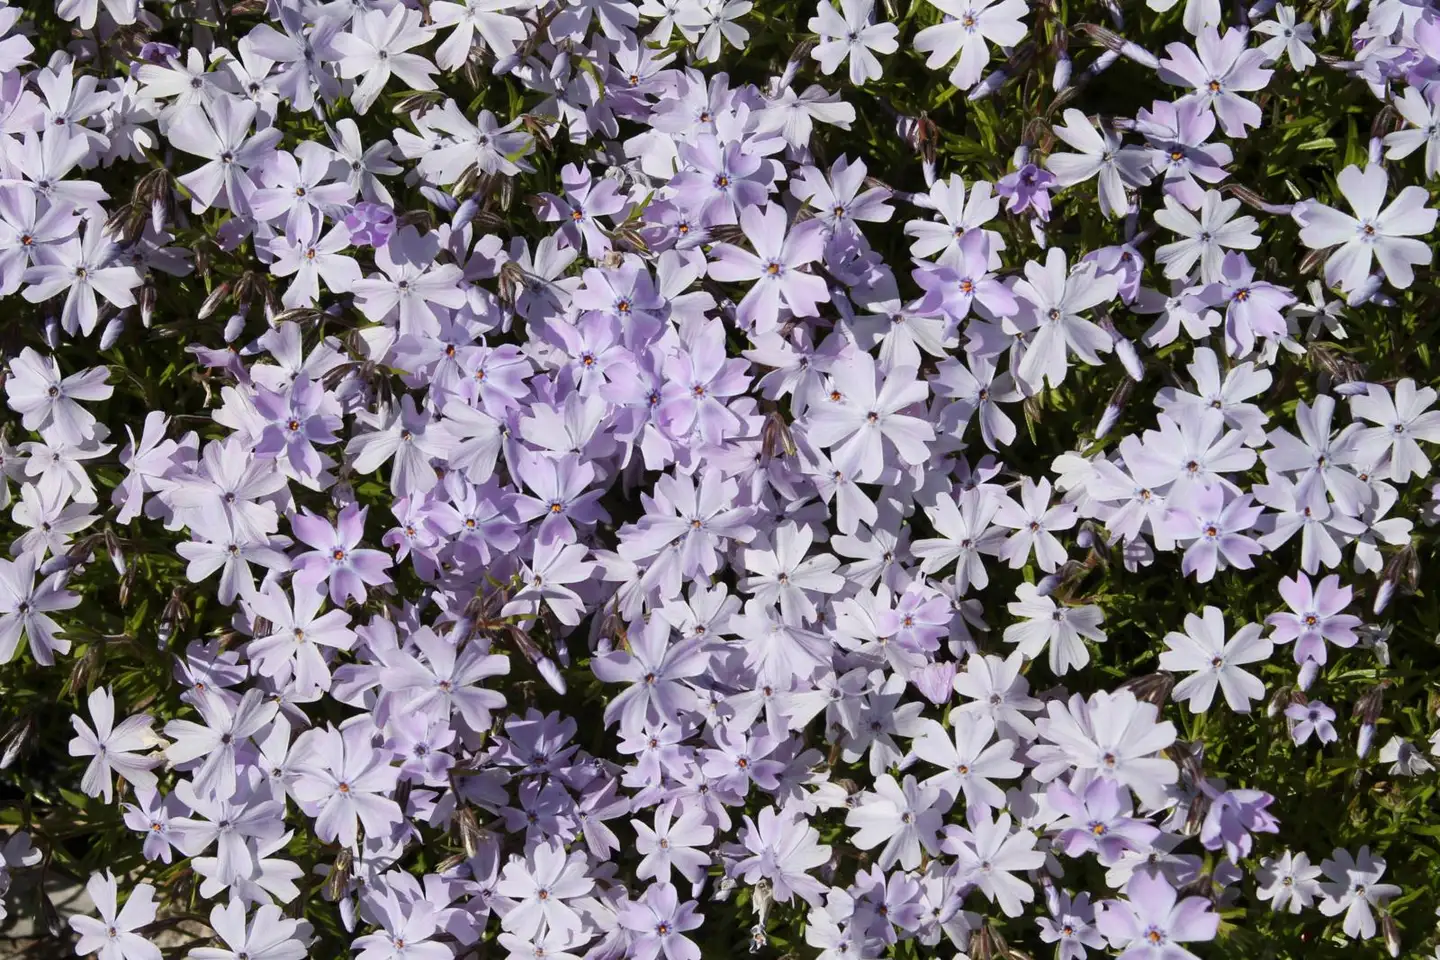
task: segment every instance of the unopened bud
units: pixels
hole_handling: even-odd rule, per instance
[[[555,692],[563,696],[567,693],[567,684],[559,669],[548,656],[542,656],[535,661],[535,666],[542,677]]]
[[[51,316],[46,318],[44,326],[44,336],[47,344],[51,350],[58,350],[62,342],[62,329],[58,318]]]
[[[1376,724],[1365,723],[1360,728],[1356,748],[1356,754],[1359,759],[1364,759],[1371,750],[1376,730]]]
[[[231,291],[231,281],[224,281],[213,289],[203,302],[196,314],[198,319],[205,320],[214,314],[223,300],[227,298]]]
[[[1007,71],[1003,68],[999,68],[986,75],[970,92],[967,96],[968,102],[977,102],[988,98],[1000,90],[1009,79]]]
[[[1381,914],[1381,927],[1387,951],[1392,958],[1399,958],[1401,951],[1401,943],[1398,925],[1391,914],[1387,911]]]
[[[1308,691],[1318,675],[1320,665],[1312,658],[1307,658],[1301,666],[1296,683],[1297,688],[1301,691]]]
[[[114,347],[124,330],[123,314],[114,317],[108,322],[102,331],[99,341],[99,349],[103,352]]]
[[[1069,84],[1073,66],[1072,61],[1068,54],[1062,53],[1057,58],[1052,79],[1052,87],[1057,93],[1065,89]]]

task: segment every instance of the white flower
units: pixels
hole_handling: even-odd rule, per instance
[[[687,6],[680,7],[675,22],[688,41],[696,45],[696,56],[699,63],[711,62],[718,58],[722,47],[722,39],[738,50],[744,50],[749,38],[749,32],[735,22],[750,12],[754,5],[752,0],[695,0]]]
[[[848,58],[851,83],[857,86],[883,77],[883,70],[872,50],[881,54],[891,54],[899,47],[896,38],[898,27],[890,22],[870,23],[875,0],[841,0],[842,17],[828,0],[820,0],[815,17],[809,20],[808,29],[820,36],[820,41],[811,52],[811,56],[820,63],[823,74],[830,75]]]
[[[1326,282],[1339,285],[1348,293],[1365,284],[1373,261],[1377,259],[1391,284],[1400,289],[1408,288],[1414,280],[1413,265],[1429,265],[1433,253],[1421,238],[1434,229],[1438,212],[1425,206],[1429,194],[1422,186],[1406,186],[1392,202],[1382,210],[1387,190],[1387,175],[1380,165],[1369,165],[1364,171],[1353,165],[1346,167],[1337,178],[1340,190],[1355,212],[1353,216],[1312,200],[1295,205],[1292,215],[1301,226],[1300,241],[1314,250],[1336,247],[1325,263]]]
[[[1084,667],[1091,658],[1081,638],[1087,638],[1099,643],[1105,642],[1106,635],[1099,627],[1105,616],[1098,606],[1061,606],[1048,596],[1040,596],[1034,584],[1022,583],[1017,590],[1018,601],[1010,603],[1007,608],[1011,614],[1029,619],[1007,627],[1003,637],[1006,642],[1018,644],[1017,650],[1028,659],[1034,659],[1048,646],[1050,671],[1057,676]]]
[[[1222,265],[1226,249],[1252,250],[1259,246],[1260,237],[1254,232],[1258,224],[1254,217],[1248,215],[1231,219],[1242,203],[1237,199],[1223,199],[1219,191],[1209,190],[1204,195],[1198,218],[1172,196],[1165,196],[1165,209],[1154,214],[1157,223],[1182,236],[1181,240],[1163,245],[1156,252],[1157,261],[1166,266],[1165,275],[1172,280],[1186,279],[1198,260],[1200,267],[1200,283],[1219,283],[1222,279]]]
[[[1257,893],[1261,900],[1272,902],[1272,909],[1277,912],[1286,910],[1294,915],[1311,906],[1320,891],[1320,868],[1312,865],[1304,852],[1293,855],[1287,850],[1279,859],[1263,858],[1256,876],[1259,885]]]
[[[134,888],[123,908],[117,908],[117,883],[109,871],[92,875],[85,887],[101,918],[79,915],[69,918],[70,927],[80,936],[74,950],[79,956],[98,952],[100,960],[161,960],[160,949],[135,931],[153,922],[156,914],[153,886],[141,883]]]
[[[340,55],[339,70],[343,78],[360,80],[351,97],[357,112],[364,115],[375,101],[392,75],[396,75],[411,88],[417,90],[432,90],[437,87],[431,77],[437,71],[435,66],[421,55],[404,52],[429,41],[434,34],[422,27],[422,14],[398,4],[387,12],[379,9],[360,10],[354,16],[350,32],[337,34],[331,42]]]
[[[78,331],[87,337],[93,333],[98,321],[97,293],[117,307],[130,307],[136,302],[134,291],[143,282],[140,274],[132,265],[117,263],[117,249],[99,222],[87,221],[82,237],[43,246],[35,253],[35,265],[26,270],[22,295],[29,302],[38,303],[64,292],[66,297],[61,318],[62,327],[73,336]]]
[[[1385,135],[1384,142],[1388,149],[1386,156],[1390,159],[1400,159],[1408,156],[1421,146],[1425,146],[1425,169],[1427,178],[1434,178],[1440,170],[1440,103],[1434,102],[1416,87],[1406,87],[1402,95],[1392,101],[1392,105],[1412,127]]]
[[[1046,573],[1054,572],[1066,559],[1066,550],[1051,531],[1071,529],[1076,523],[1076,507],[1068,502],[1050,506],[1052,488],[1048,479],[1042,479],[1038,485],[1029,477],[1024,477],[1021,484],[1021,503],[1007,497],[1002,500],[995,516],[995,524],[1017,531],[1007,538],[999,554],[1014,569],[1020,569],[1028,561],[1033,550],[1037,565]]]
[[[1027,29],[1020,19],[1028,12],[1026,0],[949,0],[929,0],[932,4],[954,19],[921,30],[915,37],[913,45],[916,51],[929,54],[926,65],[930,69],[939,69],[959,57],[949,77],[951,84],[966,91],[977,83],[990,59],[988,41],[1003,47],[1014,46],[1026,35]]]
[[[898,861],[903,869],[912,870],[920,864],[923,852],[933,856],[940,852],[938,834],[943,822],[943,815],[952,800],[935,784],[918,785],[914,776],[906,776],[902,787],[889,773],[876,779],[875,791],[862,794],[858,806],[847,814],[846,825],[857,830],[851,839],[856,847],[865,851],[885,843],[876,863],[883,870],[887,870]]]
[[[1097,132],[1083,113],[1073,107],[1064,111],[1065,124],[1052,127],[1055,135],[1075,149],[1077,153],[1053,153],[1046,160],[1045,166],[1056,176],[1056,181],[1062,188],[1078,184],[1097,176],[1101,212],[1110,217],[1126,213],[1129,203],[1125,188],[1143,186],[1150,181],[1148,151],[1136,146],[1122,146],[1119,135],[1107,125]]]
[[[118,726],[114,724],[114,701],[108,689],[102,687],[93,691],[87,699],[94,730],[76,715],[70,719],[77,735],[69,743],[69,755],[73,757],[90,756],[91,760],[82,779],[82,788],[89,797],[104,795],[107,804],[112,800],[113,773],[117,772],[137,789],[153,789],[157,781],[151,770],[162,762],[159,756],[137,756],[138,752],[165,743],[150,730],[154,720],[148,715],[136,715],[123,720]]]
[[[1294,9],[1281,3],[1275,10],[1276,19],[1262,21],[1254,25],[1255,32],[1271,37],[1259,46],[1271,63],[1278,63],[1282,54],[1288,55],[1292,67],[1299,73],[1318,62],[1316,56],[1308,46],[1314,42],[1314,29],[1309,23],[1297,21]],[[1415,88],[1406,88],[1408,92]]]
[[[1423,775],[1433,770],[1433,765],[1429,763],[1412,743],[1396,735],[1391,738],[1382,748],[1378,756],[1379,762],[1391,764],[1389,771],[1392,775],[1407,776]]]
[[[1371,908],[1401,893],[1400,886],[1378,882],[1386,871],[1386,860],[1371,855],[1368,846],[1361,846],[1358,857],[1352,858],[1348,851],[1336,848],[1331,856],[1335,857],[1322,862],[1321,869],[1331,882],[1320,884],[1325,897],[1320,904],[1320,911],[1327,916],[1334,916],[1344,913],[1343,930],[1350,938],[1369,939],[1375,935],[1376,925]]]
[[[1206,606],[1200,617],[1190,614],[1185,617],[1185,633],[1171,632],[1164,637],[1168,650],[1160,654],[1159,663],[1162,669],[1192,673],[1175,686],[1172,697],[1178,702],[1188,701],[1192,713],[1202,713],[1211,705],[1217,685],[1222,691],[1231,709],[1238,713],[1249,713],[1250,701],[1264,698],[1264,684],[1256,677],[1241,669],[1239,665],[1262,661],[1269,657],[1273,649],[1271,641],[1261,637],[1263,627],[1259,624],[1245,624],[1227,641],[1225,637],[1224,615],[1218,607]]]
[[[1113,338],[1096,324],[1079,316],[1082,312],[1113,299],[1118,288],[1114,275],[1096,276],[1094,262],[1079,263],[1067,273],[1065,253],[1058,247],[1050,247],[1044,266],[1029,260],[1024,267],[1025,279],[1014,282],[1014,292],[1021,306],[1016,316],[1004,320],[1004,329],[1015,335],[1026,334],[1026,350],[1015,370],[1016,379],[1029,394],[1039,391],[1047,378],[1052,389],[1064,382],[1068,369],[1068,352],[1072,351],[1088,364],[1100,365],[1099,353],[1113,350]]]

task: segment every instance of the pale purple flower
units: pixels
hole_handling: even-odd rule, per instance
[[[66,589],[67,573],[61,572],[53,573],[36,585],[35,574],[39,559],[36,553],[23,553],[12,562],[0,558],[0,664],[8,663],[13,659],[22,638],[28,638],[30,653],[37,663],[45,667],[54,663],[54,653],[68,654],[72,642],[64,637],[61,627],[49,614],[53,612],[72,609],[80,604],[81,596]]]
[[[1352,588],[1341,585],[1337,575],[1326,576],[1315,588],[1303,572],[1280,581],[1279,592],[1291,609],[1266,616],[1266,624],[1275,628],[1270,641],[1279,644],[1295,642],[1293,653],[1297,665],[1311,659],[1322,666],[1327,660],[1328,643],[1343,648],[1353,647],[1359,640],[1355,630],[1362,623],[1359,617],[1342,613],[1352,600]]]
[[[341,220],[348,233],[349,242],[358,246],[370,246],[378,249],[385,246],[395,229],[396,221],[394,210],[384,203],[364,201],[356,204],[348,214]],[[437,8],[442,4],[436,3],[432,9]]]
[[[1284,712],[1290,725],[1291,736],[1297,746],[1305,744],[1313,733],[1322,744],[1333,742],[1338,739],[1338,735],[1334,729],[1333,722],[1336,716],[1335,711],[1327,705],[1319,701],[1311,701],[1307,703],[1291,703]]]
[[[637,960],[700,960],[702,953],[699,945],[682,934],[701,927],[704,918],[696,911],[696,901],[680,903],[676,888],[667,881],[649,885],[639,900],[627,903],[618,910],[617,919],[620,925],[631,933],[630,942],[626,955]]]
[[[1253,848],[1253,838],[1251,834],[1257,832],[1278,833],[1280,823],[1267,809],[1274,801],[1275,797],[1260,790],[1225,790],[1210,797],[1210,804],[1201,828],[1200,839],[1203,846],[1210,850],[1224,849],[1226,855],[1233,861],[1238,862],[1250,856]]]
[[[752,885],[763,877],[769,881],[776,900],[789,902],[797,893],[813,907],[819,907],[826,886],[808,872],[829,861],[831,847],[819,843],[819,832],[795,811],[765,805],[753,819],[748,815],[744,816],[745,826],[741,833],[741,841],[750,854],[735,865],[735,872]]]
[[[1182,563],[1182,572],[1187,575],[1194,574],[1198,582],[1205,583],[1213,579],[1216,571],[1232,568],[1246,570],[1254,568],[1254,558],[1265,551],[1250,535],[1263,510],[1262,506],[1252,505],[1250,494],[1227,498],[1223,487],[1217,483],[1210,486],[1192,485],[1181,495],[1172,497],[1163,522],[1167,535],[1181,542],[1189,541]]]
[[[1050,827],[1060,832],[1055,841],[1068,857],[1079,857],[1086,853],[1094,853],[1102,865],[1113,865],[1125,852],[1147,852],[1161,832],[1147,821],[1132,816],[1133,808],[1128,790],[1114,781],[1096,778],[1078,795],[1062,782],[1052,782],[1046,791],[1046,801],[1059,815]]]
[[[737,321],[746,329],[761,334],[775,329],[779,322],[782,307],[797,317],[817,316],[817,303],[828,299],[829,292],[823,279],[800,268],[823,258],[823,240],[820,222],[812,220],[790,225],[784,207],[777,202],[764,207],[750,206],[741,211],[740,223],[754,252],[726,243],[717,244],[712,248],[709,275],[720,282],[754,281],[738,306]]]
[[[1052,917],[1039,917],[1036,922],[1040,927],[1040,937],[1045,943],[1057,943],[1058,960],[1084,960],[1088,950],[1103,947],[1105,942],[1103,936],[1095,926],[1095,909],[1091,906],[1089,893],[1082,892],[1073,897],[1061,891],[1052,909]]]
[[[1138,870],[1127,883],[1125,891],[1127,899],[1103,901],[1099,906],[1096,925],[1114,949],[1121,950],[1122,960],[1194,960],[1194,954],[1179,944],[1214,940],[1220,919],[1207,898],[1191,896],[1179,901],[1175,889],[1162,877]]]
[[[364,536],[364,522],[368,509],[352,504],[341,510],[335,525],[308,511],[290,516],[292,529],[300,540],[314,548],[294,557],[296,586],[312,589],[326,582],[331,602],[340,605],[351,599],[364,603],[368,587],[391,583],[391,579],[384,571],[394,564],[386,552],[358,547]]]
[[[1227,29],[1222,37],[1216,26],[1205,26],[1197,33],[1194,50],[1181,43],[1169,43],[1166,48],[1167,58],[1160,60],[1159,75],[1163,81],[1192,89],[1180,102],[1197,102],[1213,110],[1227,136],[1241,138],[1246,137],[1246,127],[1259,127],[1263,118],[1260,108],[1238,94],[1265,89],[1274,71],[1261,68],[1268,56],[1260,49],[1248,48],[1248,32],[1243,29]]]

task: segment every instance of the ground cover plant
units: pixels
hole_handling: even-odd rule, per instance
[[[0,6],[0,540],[0,920],[32,930],[26,956],[196,960],[812,957],[1124,958],[1438,956],[1440,612],[1435,589],[1438,310],[1430,185],[1440,167],[1440,11],[1423,2],[816,0],[40,0]],[[47,892],[61,879],[85,885],[94,909],[62,917]]]

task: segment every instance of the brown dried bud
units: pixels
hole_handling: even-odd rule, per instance
[[[455,815],[456,830],[467,857],[473,858],[478,855],[483,834],[471,808],[467,806],[460,806]]]
[[[332,901],[339,900],[344,894],[350,880],[353,866],[353,858],[350,848],[341,848],[326,878],[323,890],[325,898]]]
[[[1130,690],[1138,700],[1148,702],[1158,707],[1163,707],[1167,701],[1175,682],[1173,674],[1163,670],[1127,681],[1121,688]]]
[[[423,117],[426,112],[442,103],[446,97],[441,91],[415,91],[401,98],[392,109],[392,113],[399,115],[412,115],[416,117]]]
[[[205,320],[212,316],[223,302],[231,293],[231,281],[224,281],[212,290],[200,307],[197,313],[198,319]]]

